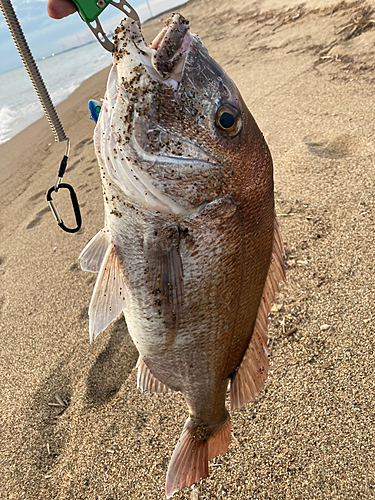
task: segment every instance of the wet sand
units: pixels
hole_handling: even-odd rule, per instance
[[[216,59],[236,83],[267,140],[274,159],[276,207],[286,247],[287,283],[274,306],[269,338],[272,352],[270,375],[257,401],[232,414],[232,439],[227,454],[210,461],[210,477],[193,490],[187,488],[173,497],[177,499],[375,499],[374,432],[375,220],[375,21],[375,3],[333,3],[314,0],[303,6],[293,0],[220,2],[196,0],[179,9]],[[91,237],[103,226],[103,208],[99,173],[92,142],[94,123],[88,119],[87,99],[103,97],[108,68],[83,83],[80,88],[57,108],[72,145],[68,171],[63,179],[75,186],[82,209],[83,229],[73,236],[59,230],[45,201],[44,193],[54,182],[64,146],[55,144],[44,117],[0,147],[0,446],[0,499],[65,499],[74,500],[163,499],[166,468],[188,413],[181,395],[149,396],[136,391],[136,354],[122,317],[89,345],[87,311],[96,275],[80,271],[77,256]],[[143,27],[148,42],[162,28],[160,17]],[[69,223],[68,205],[62,196],[57,199],[65,222]]]

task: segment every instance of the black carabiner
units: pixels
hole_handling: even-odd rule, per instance
[[[56,220],[60,228],[69,233],[74,233],[78,231],[81,227],[82,222],[80,210],[76,194],[72,186],[66,183],[61,183],[56,186],[52,186],[46,193],[47,201]],[[52,200],[52,192],[55,191],[57,192],[60,189],[69,189],[72,204],[76,221],[77,227],[73,228],[69,228],[64,225],[63,221],[59,215],[56,209]]]

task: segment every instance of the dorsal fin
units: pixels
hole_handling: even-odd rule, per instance
[[[143,392],[150,393],[162,394],[167,393],[173,393],[173,391],[167,386],[161,382],[152,374],[150,370],[145,363],[143,357],[140,355],[137,364],[138,371],[137,380],[137,387],[141,389]]]
[[[268,330],[269,316],[271,309],[271,305],[274,301],[276,292],[280,291],[279,284],[280,280],[285,281],[285,273],[283,261],[284,251],[282,240],[277,220],[275,215],[274,224],[274,235],[272,257],[255,324],[253,335],[239,367],[232,377],[230,390],[231,402],[231,409],[241,408],[250,401],[254,401],[262,388],[266,379],[269,366],[268,357],[270,354],[267,345],[268,339],[267,334]]]
[[[120,263],[118,258],[113,243],[110,243],[103,259],[99,274],[97,278],[89,308],[89,322],[90,342],[111,323],[120,315],[124,308],[125,298],[125,286],[120,267]]]
[[[99,272],[101,266],[105,255],[109,245],[109,238],[107,232],[108,230],[104,228],[97,233],[89,242],[82,251],[78,258],[80,262],[81,267],[82,271]]]

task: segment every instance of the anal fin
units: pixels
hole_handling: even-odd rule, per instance
[[[240,408],[249,402],[255,400],[263,386],[268,374],[269,364],[268,357],[270,354],[267,346],[268,340],[268,331],[269,315],[271,311],[271,306],[275,299],[275,294],[280,291],[279,284],[280,281],[285,281],[285,273],[283,260],[284,254],[284,249],[278,223],[275,215],[274,224],[274,235],[272,257],[261,300],[259,307],[254,329],[249,345],[236,372],[232,375],[230,389],[231,409]]]
[[[125,304],[125,284],[122,275],[119,259],[116,254],[115,245],[109,243],[98,275],[89,307],[89,322],[90,342],[95,339],[98,334],[104,330],[120,315],[124,308]]]
[[[162,394],[167,393],[173,393],[173,391],[167,386],[161,382],[152,374],[150,370],[145,363],[142,356],[140,356],[137,363],[138,372],[137,377],[137,388],[140,388],[143,392],[150,393]]]

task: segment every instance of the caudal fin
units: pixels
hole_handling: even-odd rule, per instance
[[[225,454],[229,445],[230,437],[230,420],[228,419],[224,426],[214,435],[204,439],[202,435],[207,431],[194,424],[192,420],[188,418],[178,442],[172,455],[167,474],[166,483],[166,497],[169,498],[176,492],[195,483],[197,483],[208,476],[208,461],[220,454]]]

